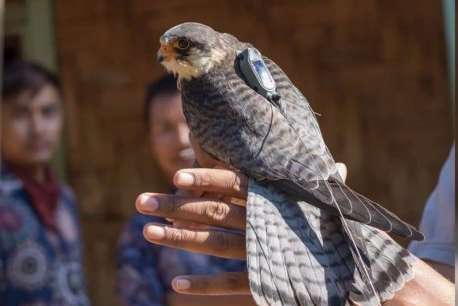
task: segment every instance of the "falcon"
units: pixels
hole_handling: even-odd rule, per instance
[[[170,28],[160,38],[160,48],[156,57],[167,71],[176,75],[178,87],[181,91],[184,114],[194,139],[206,153],[247,175],[250,179],[247,207],[247,263],[251,289],[257,305],[346,305],[350,303],[361,305],[379,305],[390,298],[412,278],[412,264],[414,257],[385,234],[392,233],[406,238],[421,240],[424,236],[414,228],[380,205],[353,190],[344,183],[337,171],[336,165],[322,137],[315,114],[307,100],[278,65],[255,49],[251,44],[240,41],[230,34],[218,32],[203,24],[188,22]],[[258,57],[252,76],[247,75],[243,60],[248,51]],[[258,78],[270,87],[270,95],[253,83],[253,78]]]

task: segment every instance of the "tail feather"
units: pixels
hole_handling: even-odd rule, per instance
[[[287,306],[310,305],[322,306],[327,305],[347,305],[351,301],[364,306],[376,306],[379,300],[385,301],[391,298],[412,276],[412,267],[413,256],[393,241],[382,231],[355,221],[346,220],[351,232],[357,236],[356,246],[364,258],[362,262],[370,272],[370,281],[375,285],[376,295],[368,289],[367,282],[360,270],[352,246],[348,241],[338,217],[305,202],[295,202],[274,188],[250,180],[247,204],[247,257],[250,285],[255,300],[258,305],[278,305]]]
[[[397,292],[404,287],[405,283],[412,279],[414,275],[412,267],[415,257],[411,255],[409,251],[403,248],[387,236],[386,233],[374,228],[349,221],[348,223],[351,228],[359,228],[362,239],[358,241],[358,246],[367,260],[373,282],[379,296],[382,301],[386,301],[392,299]],[[357,304],[365,304],[367,297],[356,292],[364,292],[366,286],[364,281],[362,281],[360,276],[355,276],[354,289],[350,295],[350,299]]]

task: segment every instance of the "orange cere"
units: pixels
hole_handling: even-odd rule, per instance
[[[160,52],[164,57],[166,61],[168,61],[174,59],[176,55],[176,52],[175,52],[173,47],[168,44],[161,44],[160,51]]]

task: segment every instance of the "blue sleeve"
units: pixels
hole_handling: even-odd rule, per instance
[[[425,235],[425,241],[413,241],[409,248],[414,254],[420,258],[454,266],[455,248],[454,240],[455,194],[455,148],[453,145],[448,158],[441,171],[438,183],[436,187],[429,197],[421,219],[420,229]]]
[[[165,295],[166,290],[161,280],[157,265],[158,248],[146,241],[143,237],[143,227],[146,223],[158,220],[136,214],[125,227],[120,238],[118,249],[117,276],[117,285],[120,296],[125,306],[160,306],[164,305]]]

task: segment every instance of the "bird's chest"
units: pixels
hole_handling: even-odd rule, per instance
[[[200,140],[207,137],[225,137],[227,133],[227,126],[236,124],[233,111],[226,96],[219,88],[207,83],[197,83],[192,86],[183,86],[182,91],[183,111],[193,136]]]
[[[183,110],[192,134],[204,150],[223,161],[239,168],[243,168],[243,163],[255,156],[259,150],[263,138],[267,132],[262,127],[259,123],[263,121],[262,117],[257,119],[258,128],[256,125],[256,114],[263,109],[260,105],[255,107],[238,95],[234,83],[229,80],[221,80],[220,82],[210,81],[204,81],[188,84],[182,87]],[[269,106],[264,112],[268,112],[270,108]]]

